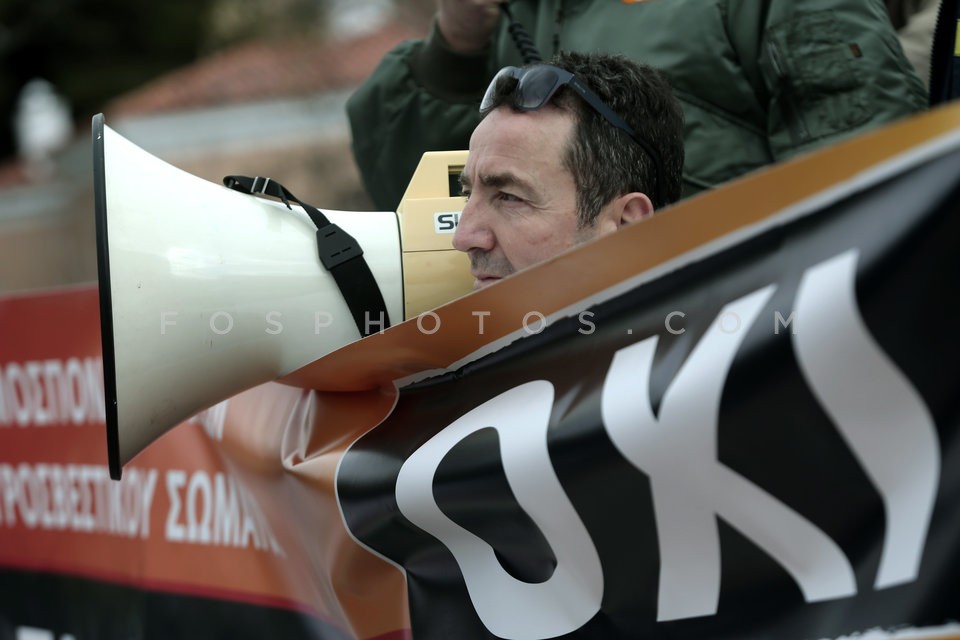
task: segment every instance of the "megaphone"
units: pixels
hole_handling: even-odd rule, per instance
[[[247,194],[196,177],[153,156],[106,125],[102,113],[93,117],[94,196],[109,471],[112,478],[119,479],[124,465],[162,434],[195,414],[242,391],[286,375],[367,334],[426,311],[470,291],[472,283],[466,256],[452,249],[451,238],[463,201],[449,186],[464,164],[466,152],[426,154],[396,212],[323,211],[320,215],[363,251],[356,259],[382,302],[380,313],[359,315],[347,300],[353,294],[326,266],[318,246],[318,223],[303,208]]]

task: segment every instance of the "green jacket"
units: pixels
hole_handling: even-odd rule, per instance
[[[510,4],[515,17],[527,30],[545,60],[559,49],[621,53],[666,72],[684,108],[686,153],[683,181],[685,197],[758,168],[897,119],[926,107],[925,88],[904,55],[882,0],[516,0]],[[395,210],[423,151],[467,149],[470,135],[478,120],[478,102],[492,75],[502,66],[523,64],[504,18],[490,50],[470,57],[451,52],[435,27],[424,41],[405,41],[385,56],[369,80],[352,95],[347,104],[355,157],[366,187],[379,210]]]

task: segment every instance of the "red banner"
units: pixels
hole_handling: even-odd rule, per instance
[[[285,472],[276,455],[283,445],[315,417],[316,405],[312,392],[278,384],[267,384],[225,401],[168,433],[126,467],[122,481],[110,481],[107,468],[97,290],[90,287],[8,298],[0,302],[0,451],[0,568],[105,582],[148,592],[161,592],[303,612],[320,624],[332,620],[344,627],[340,606],[349,610],[349,593],[341,604],[329,576],[342,562],[362,571],[364,560],[331,553],[332,542],[346,538],[334,500],[314,479]],[[403,627],[403,615],[388,617],[375,612],[357,617],[363,624],[352,630],[360,637],[378,637]],[[393,588],[401,590],[402,578],[397,571]],[[239,435],[224,442],[225,430]],[[326,463],[320,457],[310,467]]]

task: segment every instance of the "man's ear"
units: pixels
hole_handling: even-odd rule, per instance
[[[619,228],[627,224],[635,222],[650,217],[654,214],[654,207],[649,197],[643,193],[639,192],[632,192],[619,197],[616,201],[616,210],[619,214],[617,227]]]
[[[601,211],[597,218],[597,228],[600,233],[609,233],[615,231],[628,224],[644,219],[653,215],[654,209],[652,202],[646,195],[640,192],[631,192],[618,197],[608,203]]]

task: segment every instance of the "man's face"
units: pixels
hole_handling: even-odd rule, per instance
[[[570,113],[551,106],[535,111],[519,113],[503,107],[496,109],[481,121],[471,137],[467,162],[462,175],[464,193],[469,196],[453,239],[454,248],[469,253],[476,288],[484,287],[514,272],[549,258],[608,229],[600,217],[598,225],[582,229],[578,227],[576,192],[573,176],[562,164],[575,121]]]

